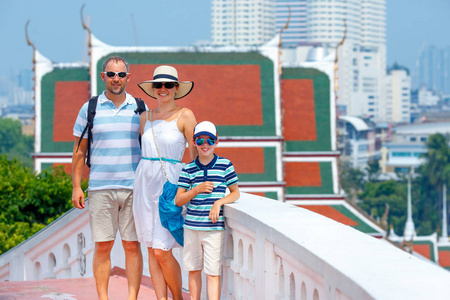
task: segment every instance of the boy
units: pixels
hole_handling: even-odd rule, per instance
[[[220,278],[225,232],[225,228],[223,212],[223,205],[236,201],[239,197],[238,180],[232,164],[228,159],[220,157],[213,153],[218,143],[217,131],[215,125],[207,120],[194,126],[194,145],[197,149],[199,154],[195,160],[184,167],[179,177],[177,194],[175,200],[176,205],[180,206],[190,201],[187,211],[184,227],[184,239],[183,266],[185,270],[189,271],[189,288],[191,299],[200,299],[201,289],[201,272],[203,268],[207,278],[207,287],[208,299],[220,299]],[[225,197],[225,193],[228,186],[230,193]]]

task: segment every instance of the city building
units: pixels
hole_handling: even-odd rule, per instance
[[[364,170],[370,160],[379,159],[380,157],[380,149],[376,147],[376,129],[375,124],[366,122],[366,121],[360,118],[352,116],[339,116],[337,128],[338,130],[338,145],[340,153],[340,160],[350,163],[351,168],[359,168]]]
[[[385,112],[386,114],[384,118],[386,122],[397,123],[411,123],[411,78],[409,74],[409,70],[394,64],[394,66],[389,69],[386,78],[386,93]]]
[[[277,33],[281,31],[289,18],[289,25],[286,29],[282,31],[282,47],[296,47],[300,44],[308,42],[308,0],[276,0],[276,11],[275,15],[276,21],[276,31]]]
[[[418,63],[418,79],[415,85],[417,89],[424,87],[432,91],[442,95],[450,95],[450,46],[443,48],[439,48],[433,45],[424,44],[419,54]]]
[[[382,153],[382,158],[380,162],[380,166],[383,173],[393,173],[397,172],[408,173],[413,173],[425,160],[420,156],[428,151],[425,144],[429,136],[438,133],[445,135],[450,134],[450,122],[427,122],[423,123],[402,125],[393,126],[391,130],[391,140],[383,144]]]
[[[260,0],[256,1],[250,0],[212,0],[211,9],[211,36],[212,44],[218,46],[230,45],[239,46],[248,46],[261,45],[274,37],[275,33],[275,12],[273,0]]]
[[[438,105],[438,104],[441,99],[439,95],[435,91],[431,90],[424,86],[422,86],[418,91],[418,105],[421,106],[426,107],[430,107]]]

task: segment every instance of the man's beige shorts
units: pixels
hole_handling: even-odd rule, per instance
[[[112,189],[110,190],[100,190],[88,191],[88,196],[89,218],[92,235],[92,240],[95,242],[102,242],[115,240],[118,229],[123,241],[138,241],[134,221],[132,208],[133,194],[133,190],[127,189]]]
[[[205,274],[213,276],[220,276],[222,263],[224,239],[225,237],[225,230],[204,231],[196,230],[184,229],[183,267],[184,270],[189,271],[193,271],[204,270]]]

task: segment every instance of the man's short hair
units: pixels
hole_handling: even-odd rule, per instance
[[[105,72],[107,64],[111,61],[115,61],[116,62],[121,61],[126,65],[127,71],[128,73],[129,71],[129,65],[127,61],[121,57],[117,56],[112,56],[105,60],[102,67],[102,71]]]

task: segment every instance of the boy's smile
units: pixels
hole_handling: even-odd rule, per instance
[[[218,140],[214,140],[214,144],[212,145],[209,144],[208,139],[213,140],[207,135],[199,135],[195,140],[194,145],[197,149],[199,154],[199,159],[205,159],[210,158],[212,159],[214,155],[214,150],[217,144]],[[204,142],[200,145],[197,144],[200,143]]]

